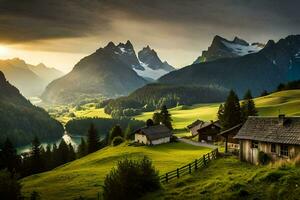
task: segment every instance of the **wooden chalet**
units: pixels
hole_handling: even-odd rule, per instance
[[[221,124],[218,122],[220,121],[212,121],[208,122],[204,122],[201,127],[197,130],[198,134],[198,141],[201,142],[205,142],[212,143],[220,141],[222,138],[219,134],[221,130]]]
[[[246,161],[256,164],[258,163],[258,155],[260,151],[262,151],[270,156],[273,161],[284,159],[289,159],[294,158],[300,154],[300,117],[285,117],[285,115],[280,115],[277,117],[249,117],[245,124],[242,127],[234,138],[240,140],[240,159]]]
[[[197,132],[205,122],[201,120],[198,119],[191,124],[187,126],[188,129],[192,135],[193,136],[198,135],[198,132]]]
[[[172,135],[172,134],[171,130],[164,125],[161,124],[159,125],[150,126],[139,129],[134,132],[135,136],[135,142],[147,145],[156,145],[165,143],[169,143],[171,139]]]

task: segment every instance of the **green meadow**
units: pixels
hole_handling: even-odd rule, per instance
[[[280,113],[285,114],[291,116],[300,115],[300,90],[291,90],[287,91],[283,91],[274,93],[263,97],[255,98],[254,100],[260,116],[275,116]],[[180,106],[173,108],[169,110],[172,115],[174,129],[184,129],[190,124],[197,119],[206,120],[217,120],[217,113],[220,103],[214,103],[212,104],[201,104],[190,106]],[[146,120],[152,117],[153,112],[146,112],[141,115],[133,117],[138,120]]]
[[[239,161],[237,157],[230,157],[220,158],[210,163],[207,167],[173,181],[163,186],[162,190],[145,196],[142,200],[157,200],[170,199],[174,200],[189,199],[266,199],[271,200],[276,199],[280,200],[291,199],[298,199],[300,195],[300,189],[299,185],[300,181],[300,170],[299,163],[296,167],[295,163],[269,165],[267,166],[257,166],[247,163]]]
[[[211,149],[202,147],[194,146],[183,143],[173,143],[154,146],[142,146],[138,147],[130,146],[126,143],[116,147],[107,147],[94,153],[59,167],[51,171],[30,176],[26,178],[22,179],[23,192],[27,197],[31,191],[38,191],[43,199],[55,200],[58,196],[61,199],[72,199],[77,198],[81,195],[90,198],[96,198],[98,192],[101,192],[102,187],[105,176],[117,163],[117,161],[126,157],[132,159],[137,159],[146,156],[152,159],[154,165],[161,174],[186,164],[197,158],[200,158],[202,155],[211,151]]]

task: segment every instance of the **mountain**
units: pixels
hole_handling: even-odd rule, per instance
[[[25,98],[20,94],[19,90],[10,84],[6,79],[3,73],[0,70],[0,131],[1,129],[0,138],[0,145],[8,137],[12,140],[15,145],[20,145],[29,144],[36,135],[40,140],[44,141],[50,139],[56,139],[62,136],[63,132],[63,128],[61,124],[57,121],[51,118],[47,112],[41,108],[37,107],[33,105]]]
[[[2,71],[10,82],[18,88],[21,92],[21,93],[27,97],[35,96],[39,96],[45,88],[48,83],[62,75],[62,73],[57,70],[53,68],[47,68],[44,64],[40,64],[36,66],[28,64],[25,61],[18,58],[13,58],[15,59],[0,60],[0,71]]]
[[[262,50],[256,53],[253,53],[242,56],[230,58],[225,58],[219,59],[209,62],[200,63],[191,65],[170,73],[160,78],[158,81],[162,83],[169,83],[178,84],[176,83],[208,86],[206,85],[221,87],[228,89],[234,89],[241,96],[245,93],[247,89],[251,89],[254,95],[258,95],[264,90],[273,91],[280,83],[284,83],[288,81],[300,79],[300,64],[299,60],[300,50],[300,35],[292,35],[280,40],[276,44],[274,41],[270,40]]]
[[[37,65],[28,65],[30,70],[32,71],[40,77],[45,81],[47,82],[47,84],[56,79],[64,75],[64,73],[54,68],[47,67],[45,64],[41,63]]]
[[[171,71],[175,70],[175,68],[168,64],[166,61],[164,62],[161,61],[154,49],[152,49],[148,46],[142,49],[142,50],[138,52],[138,57],[140,64],[141,67],[137,68],[133,68],[137,73],[138,74],[143,77],[148,78],[155,80]]]
[[[202,55],[197,58],[193,63],[194,64],[216,60],[222,58],[230,58],[242,56],[252,53],[255,53],[261,50],[264,46],[263,44],[258,43],[254,43],[250,44],[244,40],[237,37],[236,37],[231,41],[228,40],[217,35],[214,38],[212,43],[208,50],[202,52]]]
[[[68,74],[50,83],[42,95],[43,100],[49,103],[69,103],[79,101],[84,98],[105,96],[103,97],[114,97],[127,94],[132,91],[146,84],[148,82],[138,75],[133,69],[133,68],[137,69],[141,67],[134,51],[132,44],[128,40],[126,44],[121,43],[117,46],[112,42],[108,43],[108,45],[103,48],[101,48],[92,54],[80,60]]]

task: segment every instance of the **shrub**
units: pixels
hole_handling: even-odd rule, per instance
[[[262,151],[260,151],[258,155],[258,159],[260,164],[264,165],[268,164],[271,160],[270,156]]]
[[[116,136],[118,137],[114,137],[112,141],[112,145],[114,146],[118,146],[120,144],[124,142],[124,139],[120,136]]]
[[[11,174],[6,170],[1,170],[0,173],[0,189],[1,199],[17,200],[21,198],[21,186],[19,182],[17,181],[16,177]]]
[[[133,200],[139,198],[148,192],[152,192],[159,189],[160,185],[158,173],[155,169],[151,161],[145,157],[141,160],[131,160],[125,159],[118,162],[117,167],[113,169],[106,177],[104,183],[104,190],[103,195],[104,199],[108,200],[115,199],[129,199]]]

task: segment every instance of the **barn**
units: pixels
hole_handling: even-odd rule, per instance
[[[158,125],[150,126],[139,129],[134,132],[135,136],[135,142],[147,145],[156,145],[165,143],[169,143],[171,139],[172,135],[172,134],[171,130],[164,125],[162,124]]]
[[[201,120],[198,119],[191,124],[187,126],[188,129],[192,135],[193,136],[198,135],[198,131],[201,127],[201,126],[205,124],[205,122]]]
[[[272,161],[282,160],[294,158],[300,154],[300,117],[287,117],[284,115],[280,115],[277,117],[249,117],[245,123],[234,138],[239,139],[240,149],[240,159],[254,164],[258,164],[259,162],[258,156],[259,152],[263,152],[268,155]]]

